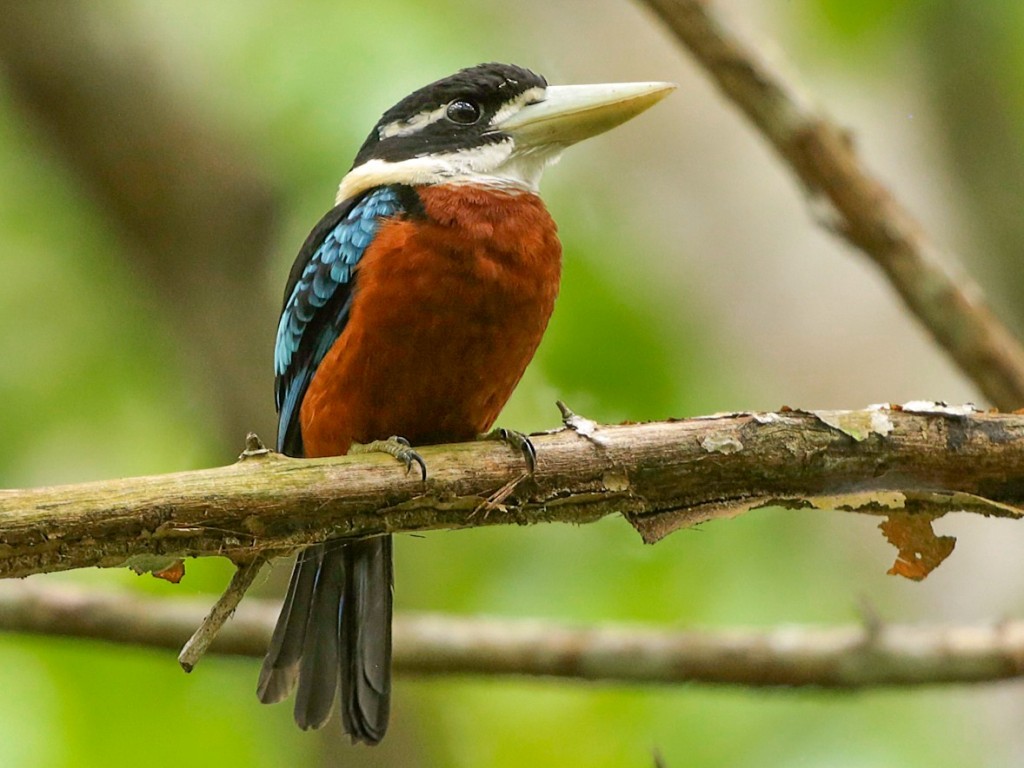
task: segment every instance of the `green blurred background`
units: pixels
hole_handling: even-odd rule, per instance
[[[515,60],[559,83],[662,79],[680,82],[680,92],[635,122],[573,150],[546,176],[545,195],[565,242],[565,283],[548,336],[500,422],[528,431],[557,425],[556,396],[599,421],[656,419],[725,410],[842,407],[921,398],[961,401],[978,397],[903,310],[871,265],[814,226],[816,211],[766,148],[637,2],[586,2],[419,0],[36,1],[0,2],[0,436],[0,487],[18,487],[205,467],[233,461],[247,429],[273,436],[271,349],[282,285],[297,247],[325,209],[361,140],[383,110],[415,87],[480,60]],[[286,706],[261,707],[254,696],[257,662],[211,658],[186,677],[170,653],[0,634],[0,766],[224,765],[650,766],[657,749],[668,766],[1014,766],[1024,758],[1020,685],[857,694],[625,687],[526,681],[397,679],[391,732],[381,748],[352,749],[332,722],[322,733],[299,733]],[[1019,525],[953,516],[937,526],[961,537],[955,555],[922,585],[884,576],[893,555],[867,517],[770,510],[684,532],[648,548],[621,519],[577,529],[551,526],[398,537],[397,607],[591,622],[641,621],[681,627],[853,622],[866,602],[885,619],[983,621],[1022,613],[1024,573]],[[828,110],[853,129],[865,158],[980,281],[1011,326],[1024,327],[1024,215],[1024,6],[1011,0],[969,3],[958,0],[722,0],[749,35],[768,37]],[[143,590],[153,598],[220,591],[232,570],[225,561],[193,561],[178,587],[115,570],[33,577],[109,590]],[[279,596],[289,568],[282,562],[255,591]]]

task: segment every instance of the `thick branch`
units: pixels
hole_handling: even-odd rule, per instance
[[[951,683],[978,683],[1024,675],[1024,621],[977,627],[903,626],[817,628],[796,626],[767,630],[669,630],[635,627],[573,627],[545,622],[408,614],[396,616],[394,663],[399,673],[425,675],[541,676],[625,683],[666,684],[693,682],[755,686],[809,686],[847,689]],[[83,638],[176,650],[202,618],[207,604],[203,599],[149,599],[27,584],[0,584],[0,630]],[[247,599],[213,642],[213,652],[259,657],[264,653],[280,606],[276,601]]]
[[[827,225],[869,256],[884,272],[906,304],[981,391],[996,406],[1007,411],[1024,406],[1024,348],[986,305],[978,288],[963,274],[951,274],[945,269],[937,251],[915,219],[861,163],[849,134],[821,111],[813,107],[795,85],[786,79],[747,43],[741,41],[708,0],[645,0],[706,70],[722,91],[742,110],[788,164],[813,197],[828,201],[833,211]]]
[[[385,455],[295,461],[268,452],[219,469],[38,489],[0,491],[0,578],[92,566],[116,566],[153,557],[225,555],[240,563],[332,537],[492,525],[592,521],[612,513],[624,513],[650,542],[675,529],[765,505],[839,507],[889,515],[894,510],[940,514],[955,509],[1016,517],[1024,501],[1024,415],[979,413],[964,409],[937,410],[921,403],[922,412],[876,408],[867,411],[730,414],[666,423],[598,427],[586,435],[567,430],[535,437],[537,472],[527,477],[518,454],[499,444],[475,443],[422,449],[430,473],[426,485]]]

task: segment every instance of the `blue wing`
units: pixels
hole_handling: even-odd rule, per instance
[[[416,195],[409,187],[386,186],[373,189],[361,196],[341,203],[324,216],[307,238],[291,270],[279,323],[275,348],[276,405],[279,413],[278,450],[288,455],[299,456],[303,454],[299,417],[301,402],[319,364],[342,332],[348,319],[356,277],[356,266],[375,236],[383,218],[404,213],[409,206],[409,194]]]

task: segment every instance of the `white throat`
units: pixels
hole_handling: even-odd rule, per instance
[[[336,198],[336,204],[374,187],[390,184],[405,184],[414,186],[436,184],[468,184],[537,193],[544,168],[558,160],[561,149],[546,148],[542,151],[517,151],[512,140],[508,139],[504,141],[449,153],[416,157],[400,161],[370,160],[351,170],[341,181]]]

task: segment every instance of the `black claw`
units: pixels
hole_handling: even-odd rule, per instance
[[[520,451],[531,475],[535,472],[537,455],[536,450],[529,438],[524,434],[513,430],[497,427],[479,437],[483,440],[496,440],[502,442],[511,447]]]
[[[386,453],[404,464],[407,473],[411,471],[414,463],[418,464],[420,468],[421,480],[425,482],[427,478],[427,468],[424,460],[417,451],[412,448],[410,443],[406,438],[398,436],[392,436],[385,440],[377,440],[364,445],[354,444],[350,451],[362,453],[371,452],[379,452]]]
[[[513,447],[518,447],[523,459],[526,463],[526,469],[528,469],[530,474],[534,474],[534,470],[537,469],[537,450],[532,441],[525,435],[520,432],[516,432],[514,437],[509,437],[506,441],[510,443]]]
[[[530,474],[534,473],[536,466],[536,461],[537,457],[536,450],[529,438],[522,434],[522,441],[520,448],[529,470]]]
[[[411,448],[411,444],[406,438],[399,436],[391,436],[388,441],[405,446],[395,452],[395,457],[404,463],[406,468],[407,473],[411,471],[414,463],[419,464],[421,475],[421,480],[425,482],[427,478],[427,471],[425,462],[418,452]]]
[[[421,473],[421,480],[425,482],[427,478],[427,471],[425,462],[418,452],[410,449],[405,459],[407,473],[410,471],[414,462],[419,465]]]

